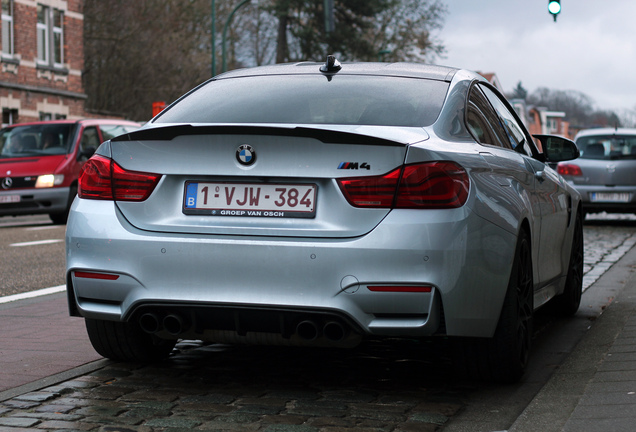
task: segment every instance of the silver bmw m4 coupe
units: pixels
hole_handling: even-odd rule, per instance
[[[576,158],[580,154],[572,141],[553,136],[531,137],[503,96],[481,76],[469,71],[431,65],[339,62],[331,55],[325,63],[303,63],[260,67],[229,72],[213,78],[183,96],[139,130],[104,142],[84,167],[67,225],[67,287],[70,315],[84,317],[91,342],[98,353],[114,360],[149,361],[166,357],[180,338],[219,342],[350,348],[368,338],[446,338],[474,376],[510,382],[522,377],[530,348],[533,312],[548,303],[557,314],[574,314],[580,304],[583,258],[580,196],[547,164]]]

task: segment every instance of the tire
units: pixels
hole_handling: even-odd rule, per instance
[[[49,217],[53,223],[57,225],[61,225],[66,224],[68,217],[68,212],[63,212],[65,213],[53,213],[49,214]]]
[[[579,308],[581,300],[583,278],[584,256],[583,225],[583,219],[579,213],[576,218],[575,223],[568,272],[563,293],[555,297],[552,301],[552,309],[554,314],[560,316],[570,316],[575,314]]]
[[[77,186],[71,186],[69,193],[69,196],[67,202],[66,208],[63,212],[55,213],[49,213],[49,217],[53,223],[59,225],[66,224],[72,203],[77,194]]]
[[[119,322],[91,319],[86,318],[85,322],[88,335],[93,348],[102,356],[116,361],[141,362],[152,362],[165,359],[172,352],[177,340],[164,340],[144,332],[136,323],[128,322]]]
[[[533,282],[531,252],[529,237],[525,231],[521,231],[517,244],[511,273],[498,324],[493,337],[489,339],[461,339],[454,342],[454,353],[457,357],[455,364],[460,367],[459,372],[469,378],[504,383],[512,383],[517,381],[523,376],[528,360],[532,337],[533,315]]]

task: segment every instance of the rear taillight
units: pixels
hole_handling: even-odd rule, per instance
[[[391,207],[393,203],[402,168],[399,168],[382,176],[364,177],[345,179],[339,179],[338,182],[341,189],[350,204],[357,207],[369,207],[376,208]]]
[[[156,174],[131,171],[126,170],[110,159],[99,155],[95,155],[83,165],[79,178],[78,197],[86,199],[132,201],[143,201],[152,193],[161,176]]]
[[[559,163],[557,167],[557,172],[562,175],[567,176],[582,176],[583,174],[581,169],[578,165],[572,164],[563,163]]]
[[[338,180],[340,187],[349,203],[356,207],[379,208],[443,209],[463,207],[468,197],[469,189],[469,178],[464,168],[454,162],[444,161],[437,161],[403,166],[382,176],[350,178]]]

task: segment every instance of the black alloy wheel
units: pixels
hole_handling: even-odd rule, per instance
[[[570,316],[575,314],[579,308],[582,294],[583,277],[584,257],[583,219],[580,213],[576,216],[568,272],[563,293],[553,299],[551,306],[555,315],[562,316]]]
[[[507,290],[498,325],[493,338],[488,341],[487,357],[488,356],[491,379],[496,382],[509,383],[518,381],[524,373],[527,365],[532,340],[534,303],[533,298],[533,272],[530,241],[527,233],[522,229],[518,238],[514,260]]]
[[[451,345],[455,361],[455,368],[460,375],[468,378],[505,383],[515,383],[523,376],[528,360],[531,344],[533,329],[534,294],[533,285],[533,275],[530,240],[526,231],[522,230],[518,238],[512,269],[497,327],[494,336],[489,339],[467,338],[458,338],[453,340]]]

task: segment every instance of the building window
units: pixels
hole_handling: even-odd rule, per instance
[[[13,0],[2,0],[2,56],[12,58],[14,53],[13,21]]]
[[[49,7],[37,4],[37,58],[40,63],[49,64],[49,59],[50,44],[49,39]]]
[[[62,11],[57,9],[53,9],[53,60],[55,66],[62,67],[64,62],[63,53],[64,55],[63,48],[64,44],[63,35],[63,27],[64,15]]]
[[[63,26],[64,16],[63,11],[38,4],[37,7],[37,55],[38,63],[49,66],[63,68],[64,56],[63,48],[64,44]]]
[[[61,120],[68,118],[65,114],[61,114],[55,113],[55,114],[48,112],[40,112],[39,115],[39,119],[40,121]]]
[[[7,126],[18,122],[18,110],[16,109],[7,108],[3,108],[2,113],[2,127]]]

